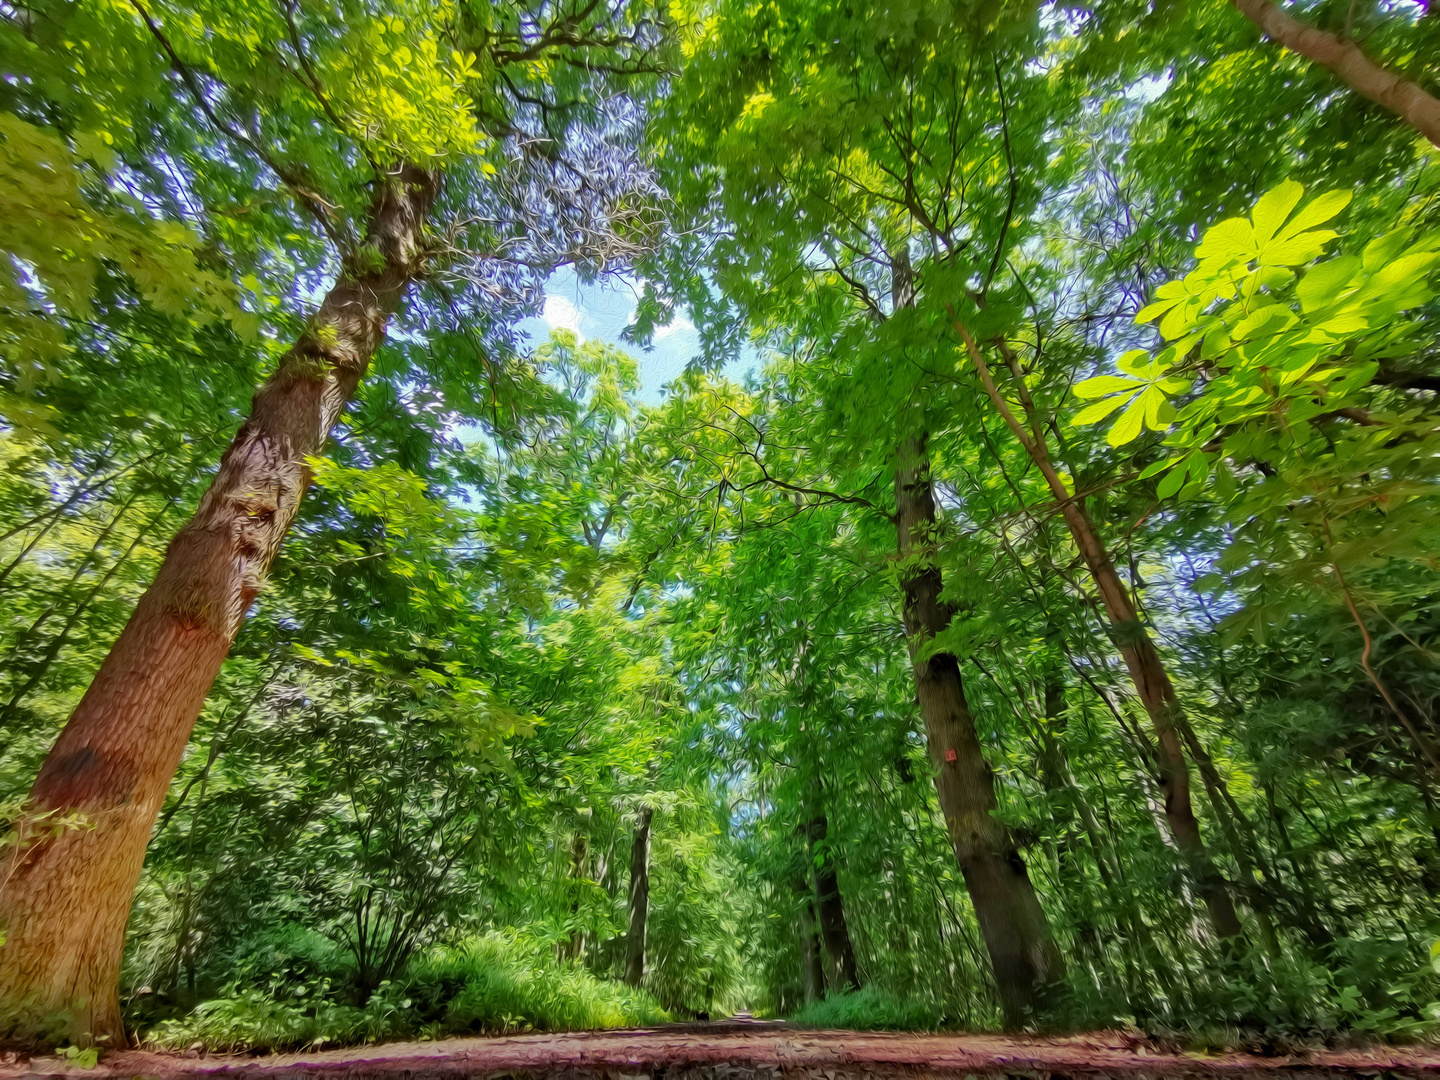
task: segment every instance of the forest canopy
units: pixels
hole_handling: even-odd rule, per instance
[[[81,1057],[130,1044],[254,1050],[759,1014],[827,1027],[1049,1031],[1125,1026],[1210,1046],[1440,1037],[1440,270],[1440,18],[1412,2],[869,0],[43,0],[0,3],[0,987],[0,1044]],[[622,336],[531,333],[555,276],[634,291]],[[662,392],[640,391],[658,341],[693,326],[696,349]]]

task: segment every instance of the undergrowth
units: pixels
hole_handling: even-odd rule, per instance
[[[1335,939],[1324,951],[1324,964],[1293,950],[1274,955],[1244,946],[1214,949],[1210,967],[1169,982],[1127,987],[1104,986],[1086,978],[1083,968],[1073,965],[1067,986],[1055,990],[1048,1008],[1028,1025],[1042,1032],[1119,1029],[1173,1051],[1243,1050],[1265,1054],[1380,1043],[1440,1042],[1440,935],[1431,927],[1430,962],[1416,965],[1410,943],[1403,939]],[[789,1019],[797,1026],[820,1029],[934,1031],[978,1028],[947,1015],[938,997],[901,997],[873,984],[862,989],[829,995],[798,1010]]]
[[[558,961],[545,945],[493,933],[453,947],[436,948],[418,956],[398,979],[382,984],[363,1005],[344,1000],[347,983],[324,971],[316,956],[268,956],[274,963],[271,971],[251,970],[245,982],[228,984],[218,995],[177,1016],[160,1019],[142,1030],[145,1043],[156,1048],[179,1049],[197,1045],[214,1052],[270,1052],[406,1038],[424,1039],[466,1034],[595,1029],[645,1025],[670,1019],[650,995],[595,976],[580,966]]]
[[[810,1003],[789,1018],[797,1026],[820,1029],[933,1031],[945,1026],[943,1018],[936,1013],[931,1003],[902,999],[872,986],[867,986],[855,991],[834,993],[823,999]]]

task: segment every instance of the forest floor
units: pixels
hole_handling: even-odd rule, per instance
[[[172,1080],[294,1078],[413,1080],[462,1077],[515,1078],[555,1077],[576,1080],[922,1080],[932,1077],[1078,1077],[1157,1078],[1375,1076],[1440,1078],[1440,1047],[1376,1047],[1285,1056],[1179,1053],[1158,1049],[1144,1039],[1113,1031],[1061,1037],[884,1033],[806,1030],[755,1020],[613,1031],[541,1034],[399,1043],[264,1057],[187,1055],[136,1051],[111,1053],[87,1071],[59,1057],[0,1063],[0,1080],[51,1076]]]

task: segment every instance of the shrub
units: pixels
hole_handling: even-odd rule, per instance
[[[580,1030],[634,1026],[664,1021],[670,1018],[650,996],[612,981],[599,979],[581,967],[556,961],[548,950],[498,935],[488,935],[457,948],[438,951],[418,966],[415,981],[463,982],[463,987],[450,1000],[442,1023],[449,1031]]]
[[[304,1006],[274,999],[261,990],[251,989],[201,1003],[185,1017],[161,1022],[147,1034],[147,1042],[163,1048],[183,1048],[199,1042],[209,1051],[230,1052],[254,1050],[279,1051],[331,1044],[343,1044],[365,1040],[365,1011],[319,999]]]
[[[807,1005],[789,1019],[797,1026],[822,1029],[930,1031],[945,1026],[943,1018],[936,1013],[932,1005],[917,1001],[906,1001],[876,988],[868,986],[855,991],[833,993],[824,999]]]
[[[253,969],[248,986],[232,983],[220,997],[201,1003],[184,1016],[159,1022],[145,1034],[147,1042],[160,1048],[184,1048],[199,1042],[209,1051],[283,1051],[323,1045],[353,1044],[416,1036],[426,1038],[462,1033],[600,1029],[656,1023],[670,1018],[649,995],[597,977],[578,965],[557,961],[543,944],[491,933],[454,947],[435,947],[413,960],[400,979],[382,984],[362,1009],[339,1001],[331,980],[317,963],[310,983],[297,983],[295,974],[304,967],[277,953]],[[285,977],[272,977],[271,968]]]

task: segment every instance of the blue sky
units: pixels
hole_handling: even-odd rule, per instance
[[[546,299],[543,316],[523,321],[521,328],[538,345],[555,328],[568,328],[585,340],[597,339],[622,348],[637,359],[641,383],[640,399],[649,404],[661,400],[663,386],[681,373],[687,362],[699,352],[699,336],[689,320],[680,315],[668,326],[657,331],[651,348],[647,349],[622,341],[621,334],[633,319],[639,291],[633,280],[618,276],[608,277],[589,284],[581,283],[572,270],[567,268],[554,274],[546,284]]]

